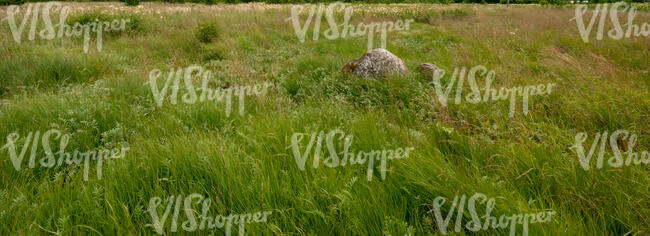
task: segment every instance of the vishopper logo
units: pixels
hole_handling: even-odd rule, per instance
[[[162,107],[164,101],[167,97],[172,104],[177,104],[179,100],[178,97],[182,79],[186,93],[183,94],[180,99],[183,103],[190,104],[207,101],[225,102],[226,106],[226,116],[229,117],[232,110],[232,105],[233,95],[238,96],[239,114],[243,116],[244,114],[245,96],[249,96],[253,95],[262,96],[266,94],[269,87],[273,87],[273,84],[266,82],[262,84],[240,86],[212,89],[208,87],[213,71],[207,70],[200,66],[190,66],[186,68],[171,69],[168,74],[163,86],[159,89],[157,80],[163,75],[160,69],[155,69],[149,72],[149,81],[144,85],[149,84],[154,98],[158,106]],[[195,88],[193,82],[193,77],[202,77],[202,83],[200,88]],[[167,94],[171,87],[171,94]],[[199,95],[196,91],[200,91]]]
[[[269,211],[241,214],[231,214],[227,216],[218,215],[215,217],[209,215],[211,203],[211,199],[205,198],[200,194],[194,193],[184,198],[182,195],[167,197],[167,203],[161,216],[158,212],[158,208],[162,203],[161,197],[152,197],[149,202],[148,211],[152,219],[153,224],[147,224],[146,227],[153,227],[156,233],[162,235],[165,231],[165,224],[171,212],[172,214],[172,219],[169,227],[171,232],[174,233],[178,231],[179,223],[179,215],[182,210],[185,213],[186,219],[181,225],[182,230],[189,232],[193,232],[199,230],[212,230],[215,228],[224,228],[225,234],[227,236],[231,235],[233,225],[238,225],[238,234],[241,236],[245,235],[245,230],[246,224],[267,222],[267,217],[273,213]],[[193,201],[196,201],[196,205],[201,204],[201,214],[197,217],[193,208]]]
[[[328,5],[326,8],[325,17],[330,28],[322,32],[324,37],[331,40],[341,38],[362,36],[367,35],[368,39],[367,46],[368,50],[374,49],[373,44],[375,33],[379,33],[381,42],[380,48],[386,48],[386,43],[387,33],[396,30],[409,30],[410,24],[414,21],[413,19],[391,21],[375,22],[368,24],[360,23],[356,26],[349,24],[353,10],[352,6],[345,6],[342,2],[337,2]],[[308,30],[313,20],[314,22],[312,37],[314,41],[318,40],[321,34],[320,29],[324,6],[323,4],[317,4],[312,6],[306,21],[302,26],[300,22],[300,14],[304,11],[304,6],[298,5],[292,7],[291,12],[291,17],[286,19],[286,21],[291,21],[295,31],[296,35],[301,43],[304,43]],[[345,11],[342,25],[337,24],[334,14],[336,9]]]
[[[624,37],[629,38],[633,36],[637,37],[640,36],[648,37],[650,34],[650,25],[646,22],[640,25],[637,25],[633,22],[638,12],[635,7],[626,2],[617,2],[612,5],[611,9],[608,10],[609,4],[598,4],[592,12],[588,25],[585,26],[585,22],[583,17],[588,10],[586,5],[580,5],[575,8],[575,17],[570,20],[575,20],[581,37],[585,43],[589,43],[589,38],[596,20],[598,19],[598,29],[596,33],[596,40],[603,40],[605,28],[605,24],[607,20],[608,15],[613,26],[614,27],[607,32],[607,36],[618,41]],[[618,13],[619,11],[623,12],[627,11],[627,23],[620,25]]]
[[[130,148],[124,147],[120,149],[116,148],[111,150],[102,148],[81,152],[77,150],[73,152],[66,152],[65,150],[71,138],[69,134],[63,134],[60,130],[52,129],[43,133],[41,137],[41,131],[29,132],[25,139],[21,149],[17,149],[20,136],[18,133],[12,133],[7,136],[7,143],[0,150],[7,149],[11,160],[14,167],[17,171],[21,170],[24,158],[31,145],[31,150],[28,167],[31,169],[35,168],[37,164],[45,168],[51,168],[55,166],[61,166],[65,163],[67,165],[80,164],[83,162],[84,167],[83,174],[83,180],[88,181],[89,170],[90,166],[90,161],[97,161],[96,171],[98,180],[102,178],[102,169],[104,160],[113,159],[119,159],[124,158],[125,154]],[[59,144],[59,151],[57,156],[52,152],[51,142],[52,139],[60,139]],[[37,157],[39,140],[45,154],[37,163]]]
[[[301,171],[304,171],[306,162],[310,154],[313,150],[313,159],[312,166],[314,169],[319,168],[322,157],[321,154],[323,147],[323,139],[325,139],[325,144],[330,155],[326,158],[322,159],[324,165],[331,168],[344,167],[348,164],[351,165],[363,165],[367,163],[367,180],[372,181],[374,169],[375,164],[381,166],[380,173],[382,180],[386,178],[387,166],[387,160],[401,159],[409,157],[410,152],[414,150],[413,147],[367,151],[360,150],[356,152],[350,150],[353,140],[353,136],[349,134],[347,136],[343,130],[334,129],[325,135],[324,131],[316,132],[312,132],[307,146],[304,152],[300,152],[300,147],[305,137],[310,135],[307,133],[294,133],[291,138],[291,147],[296,163]],[[337,134],[339,141],[344,140],[344,149],[339,152],[335,143]]]
[[[463,218],[466,205],[471,219],[471,220],[464,225],[467,230],[474,232],[492,229],[510,228],[509,235],[514,236],[516,233],[518,224],[522,225],[522,235],[527,236],[529,231],[529,224],[550,222],[552,217],[556,212],[551,210],[549,211],[541,211],[537,213],[519,214],[514,214],[510,216],[505,215],[495,216],[491,215],[496,204],[496,198],[489,198],[484,194],[480,193],[476,193],[468,199],[465,194],[460,197],[456,195],[450,204],[448,212],[445,218],[443,218],[443,207],[447,200],[445,197],[436,197],[433,202],[433,211],[437,227],[444,236],[448,233],[448,227],[455,211],[456,213],[454,232],[459,233],[463,227]],[[477,204],[485,204],[485,213],[481,218],[476,209]]]
[[[103,21],[98,21],[85,24],[75,23],[73,27],[66,23],[69,12],[69,6],[63,6],[57,2],[50,2],[40,5],[43,3],[28,4],[26,9],[22,16],[21,24],[17,24],[16,17],[22,10],[20,6],[12,5],[8,7],[6,12],[9,25],[13,38],[17,43],[21,43],[24,29],[29,24],[28,40],[33,41],[37,36],[46,40],[51,40],[57,38],[76,36],[77,37],[84,36],[84,44],[83,42],[84,53],[88,53],[91,32],[96,34],[97,46],[97,51],[102,52],[103,39],[102,36],[103,32],[116,31],[125,31],[125,26],[131,19],[115,20],[111,22]],[[59,12],[59,19],[58,24],[53,24],[51,15],[49,14]],[[40,15],[43,21],[43,28],[39,32],[37,28]]]
[[[443,86],[441,80],[444,76],[446,72],[442,69],[435,70],[433,74],[433,81],[429,83],[434,85],[435,92],[439,101],[443,107],[447,106],[449,97],[454,85],[456,85],[455,104],[460,104],[462,98],[462,93],[465,77],[467,78],[471,91],[464,99],[471,104],[476,104],[480,102],[485,102],[501,100],[509,100],[509,116],[514,117],[516,106],[517,97],[522,97],[522,108],[524,116],[528,114],[529,101],[529,97],[535,95],[547,95],[551,93],[553,88],[556,84],[552,83],[536,85],[518,86],[510,88],[502,87],[498,90],[491,88],[495,75],[494,69],[489,71],[485,66],[479,65],[472,68],[468,71],[465,67],[460,68],[455,68],[453,73],[446,87]],[[485,92],[482,96],[481,90],[478,86],[477,80],[478,76],[485,77]]]
[[[596,162],[596,168],[599,169],[603,168],[605,161],[606,147],[609,139],[609,144],[613,155],[607,160],[607,164],[614,168],[619,168],[623,166],[630,166],[632,163],[636,165],[644,164],[646,165],[650,164],[650,154],[647,150],[640,152],[633,151],[637,141],[637,135],[626,130],[622,130],[617,130],[608,135],[608,131],[596,133],[588,152],[586,153],[582,143],[587,141],[588,135],[585,133],[578,133],[575,138],[575,144],[570,148],[575,150],[579,158],[581,167],[587,171],[592,167],[591,163],[592,157],[595,152],[598,152],[598,156]],[[618,142],[623,140],[627,140],[626,151],[622,154],[620,149],[623,145]]]

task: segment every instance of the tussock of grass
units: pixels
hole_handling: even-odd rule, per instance
[[[0,83],[0,95],[5,96],[18,94],[22,92],[31,92],[35,90],[47,90],[70,84],[85,83],[108,76],[112,76],[119,73],[119,69],[113,66],[116,61],[109,57],[102,57],[92,56],[76,53],[71,53],[59,51],[56,51],[44,54],[35,52],[7,61],[0,66],[0,77],[4,78]]]
[[[140,32],[146,29],[146,22],[143,16],[136,14],[123,12],[115,14],[103,13],[99,11],[93,10],[95,11],[87,11],[82,13],[70,15],[66,20],[66,23],[72,27],[76,22],[83,25],[88,24],[95,22],[111,22],[116,21],[120,22],[127,19],[129,20],[124,31],[107,31],[106,34],[109,35],[119,35],[123,33],[130,34]]]

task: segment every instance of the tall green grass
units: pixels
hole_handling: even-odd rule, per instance
[[[193,11],[186,13],[162,13],[162,17],[140,16],[140,28],[107,37],[102,52],[83,53],[75,39],[14,43],[6,27],[0,33],[5,48],[0,49],[0,98],[0,146],[5,144],[7,135],[56,128],[72,135],[68,149],[88,150],[101,147],[130,146],[126,158],[105,163],[101,181],[93,175],[84,182],[80,165],[15,171],[6,151],[0,151],[0,235],[154,235],[147,207],[150,198],[197,193],[212,199],[211,215],[274,210],[267,223],[246,225],[248,235],[440,235],[431,212],[433,199],[480,192],[499,199],[493,215],[526,213],[552,209],[558,212],[551,223],[530,225],[530,235],[619,235],[649,232],[648,165],[586,171],[579,166],[577,155],[570,148],[576,134],[627,129],[639,134],[638,151],[650,148],[650,79],[648,75],[648,38],[598,41],[588,45],[581,42],[570,10],[533,7],[513,7],[506,11],[500,8],[457,5],[418,12],[402,9],[398,15],[378,14],[386,19],[408,18],[425,15],[433,18],[416,22],[409,31],[389,33],[388,50],[405,60],[410,70],[407,75],[371,81],[339,72],[345,63],[364,54],[366,37],[298,42],[290,23],[284,20],[291,15],[288,9],[245,11],[227,7],[218,11]],[[518,112],[514,118],[508,118],[508,101],[440,106],[427,77],[414,68],[426,61],[452,72],[455,67],[484,65],[497,72],[496,87],[556,82],[558,86],[550,96],[531,97],[528,117]],[[198,64],[213,71],[217,86],[270,82],[276,85],[265,97],[247,97],[244,116],[225,114],[225,103],[168,104],[157,107],[147,83],[150,69],[165,70]],[[353,166],[299,170],[290,148],[293,133],[326,131],[340,129],[354,136],[353,150],[377,150],[410,146],[416,147],[408,159],[390,161],[385,181],[376,174],[371,182],[365,179],[367,166]],[[504,229],[461,233],[465,235],[508,235]],[[220,235],[224,230],[177,233],[181,235]],[[204,22],[215,22],[216,36],[206,29]],[[76,19],[99,17],[111,18],[94,12]],[[386,5],[359,5],[371,9]],[[571,66],[570,59],[579,62],[580,67]],[[365,16],[352,15],[355,23]]]

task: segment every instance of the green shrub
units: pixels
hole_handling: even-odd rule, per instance
[[[198,26],[197,37],[198,40],[203,43],[209,43],[216,39],[218,37],[220,29],[216,22],[209,22],[207,23],[203,23]]]

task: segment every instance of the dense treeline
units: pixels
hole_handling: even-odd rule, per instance
[[[339,0],[159,0],[156,2],[184,3],[188,2],[193,3],[214,4],[219,3],[238,3],[255,2],[278,3],[308,3],[331,2],[341,1]],[[506,3],[507,0],[343,0],[340,2],[355,3],[438,3],[442,4],[457,3]],[[567,4],[571,3],[571,0],[510,0],[510,3],[517,4]],[[0,0],[0,5],[4,5],[21,4],[27,2],[39,2],[45,0]],[[599,3],[616,2],[621,0],[588,0],[589,3]],[[131,5],[137,5],[140,0],[119,0]],[[631,0],[628,2],[643,2],[648,0]],[[583,0],[574,0],[577,1],[585,1]],[[79,2],[87,2],[82,0]]]

